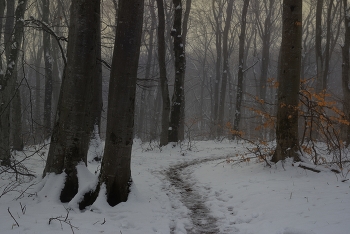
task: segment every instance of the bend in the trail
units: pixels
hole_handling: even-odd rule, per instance
[[[186,170],[188,167],[203,163],[227,158],[227,156],[222,157],[208,158],[202,159],[198,159],[187,162],[183,162],[170,167],[166,172],[166,176],[169,181],[173,187],[175,187],[180,195],[180,199],[183,204],[187,207],[190,212],[189,214],[191,221],[193,225],[191,228],[186,228],[187,233],[192,234],[190,233],[196,234],[201,233],[205,234],[209,234],[220,233],[219,229],[217,225],[217,219],[210,214],[210,210],[205,204],[207,198],[205,194],[201,194],[194,188],[193,183],[193,179],[191,175],[193,171],[189,170]]]

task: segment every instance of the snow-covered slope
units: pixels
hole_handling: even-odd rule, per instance
[[[252,160],[234,165],[221,158],[228,156],[233,158],[245,150],[245,145],[237,142],[193,142],[189,150],[187,145],[173,147],[169,145],[161,149],[154,145],[142,144],[136,140],[133,148],[132,163],[133,183],[129,200],[114,207],[109,207],[101,195],[92,207],[84,211],[77,210],[76,201],[66,204],[59,203],[58,196],[64,177],[52,175],[42,180],[41,175],[43,168],[46,148],[23,162],[38,176],[0,197],[0,233],[80,233],[84,234],[107,233],[127,234],[170,233],[205,233],[205,230],[214,230],[218,233],[287,234],[343,234],[350,233],[350,181],[341,182],[340,177],[331,172],[317,173],[293,166],[288,161],[284,165],[278,164],[268,168],[263,163]],[[89,164],[89,171],[79,167],[80,180],[82,185],[81,193],[97,180],[98,163],[93,162]],[[14,178],[10,174],[2,173],[0,183],[0,195]],[[102,153],[102,146],[95,144],[90,150],[89,160]],[[202,207],[193,207],[189,196],[193,196]],[[26,155],[30,155],[30,151],[35,151],[32,147],[27,149]],[[170,173],[176,172],[176,183]],[[169,172],[169,168],[179,168]],[[183,187],[180,183],[185,183],[187,187]],[[199,225],[207,228],[201,229]],[[17,157],[23,157],[22,153]]]

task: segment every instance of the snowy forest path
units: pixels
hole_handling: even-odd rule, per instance
[[[213,158],[197,159],[186,162],[182,162],[172,166],[167,170],[165,174],[170,183],[176,190],[180,197],[181,202],[188,208],[189,212],[189,217],[192,222],[193,226],[186,228],[187,233],[192,234],[199,234],[197,233],[209,234],[220,233],[217,223],[217,219],[211,213],[209,208],[205,204],[207,197],[207,195],[200,192],[196,187],[196,181],[191,174],[195,171],[193,169],[189,170],[190,167],[204,163],[212,161],[222,160],[227,158],[227,156],[222,156]],[[173,227],[172,229],[172,233],[176,233]]]

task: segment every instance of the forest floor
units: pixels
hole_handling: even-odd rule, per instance
[[[59,192],[62,187],[64,176],[51,175],[44,179],[41,179],[48,147],[33,146],[16,155],[17,159],[28,157],[23,162],[37,178],[19,178],[22,183],[17,183],[13,174],[1,173],[0,188],[0,233],[29,233],[61,233],[92,234],[96,233],[143,234],[161,233],[165,234],[198,233],[286,234],[343,234],[350,233],[350,183],[346,174],[335,174],[328,169],[317,173],[294,166],[292,162],[273,164],[271,168],[257,159],[245,160],[240,159],[256,156],[246,153],[248,145],[241,142],[217,142],[211,141],[193,142],[173,147],[169,145],[160,149],[155,143],[143,143],[135,140],[132,156],[132,171],[133,183],[128,201],[111,208],[107,203],[102,192],[94,204],[86,210],[80,211],[77,206],[79,195],[69,203],[62,204],[59,200]],[[90,148],[88,170],[82,165],[78,169],[80,183],[79,194],[89,190],[96,180],[100,164],[92,159],[102,154],[103,144],[94,141]]]

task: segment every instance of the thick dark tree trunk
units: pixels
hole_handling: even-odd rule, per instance
[[[6,5],[6,0],[0,0],[0,40],[2,39],[3,33],[2,34],[3,30],[2,32],[3,28],[3,21]],[[2,61],[0,58],[0,67],[1,71],[3,69],[2,65]]]
[[[192,0],[186,0],[185,10],[183,18],[182,33],[182,41],[184,53],[184,63],[186,67],[186,42],[188,30],[188,26],[190,13],[191,10]],[[178,132],[178,139],[179,141],[183,141],[185,137],[185,110],[186,102],[185,91],[183,94],[183,103],[181,107],[180,122]],[[184,70],[183,79],[183,88],[185,85],[185,76],[186,74]]]
[[[76,0],[72,1],[69,32],[69,37],[67,59],[67,65],[65,69],[60,95],[55,125],[54,125],[49,152],[46,165],[44,172],[44,176],[48,173],[54,173],[58,174],[64,171],[67,175],[64,187],[59,198],[63,202],[68,202],[74,197],[78,190],[78,182],[76,166],[80,163],[86,163],[89,142],[92,129],[93,107],[91,95],[91,87],[94,83],[94,79],[97,79],[98,69],[98,35],[100,32],[100,0]]]
[[[220,97],[219,105],[218,120],[218,131],[217,135],[218,137],[222,136],[225,125],[224,120],[225,107],[226,93],[227,80],[229,71],[229,64],[228,38],[231,22],[233,6],[233,0],[229,0],[226,13],[226,17],[223,35],[223,50],[222,48],[223,54],[223,66],[222,79]]]
[[[302,0],[283,0],[283,12],[282,41],[280,53],[279,70],[279,82],[278,97],[277,112],[276,135],[277,146],[272,161],[277,162],[288,157],[293,157],[296,162],[300,160],[298,152],[299,148],[298,131],[298,116],[299,90],[301,69],[302,33]]]
[[[344,25],[345,31],[344,44],[342,48],[342,61],[343,59],[342,68],[342,78],[343,100],[343,110],[347,121],[350,121],[350,89],[349,85],[350,69],[350,58],[349,54],[350,46],[350,11],[347,0],[343,0],[344,18]],[[345,136],[346,146],[350,146],[350,127],[349,124],[346,128],[342,128]]]
[[[128,197],[131,178],[131,171],[130,167],[132,146],[133,142],[133,134],[135,103],[136,83],[142,31],[143,14],[144,0],[119,0],[117,30],[114,49],[110,80],[108,104],[106,141],[100,176],[100,186],[103,182],[106,187],[107,202],[112,206],[116,205],[121,202],[125,202]]]
[[[239,38],[239,60],[238,75],[237,92],[236,96],[235,117],[233,127],[234,132],[233,135],[233,139],[238,133],[239,129],[239,125],[241,118],[241,107],[243,96],[243,91],[244,65],[245,61],[244,56],[244,52],[246,33],[246,18],[249,4],[249,0],[244,0],[244,3],[242,11],[241,28],[241,32]]]
[[[15,0],[7,0],[6,3],[6,20],[4,30],[4,40],[5,50],[6,60],[8,60],[11,52],[11,42],[12,42],[11,38],[13,34],[13,29],[15,22],[15,14],[14,16],[15,8]]]
[[[169,142],[179,142],[179,130],[181,119],[182,105],[184,105],[184,86],[185,64],[185,53],[183,45],[182,32],[182,5],[181,0],[173,0],[174,10],[174,21],[173,28],[171,34],[173,38],[175,59],[175,74],[174,91],[172,99],[170,118],[169,136],[168,137]]]
[[[1,164],[6,165],[10,165],[10,105],[11,99],[13,95],[13,88],[16,82],[14,75],[14,70],[16,66],[18,59],[18,55],[20,50],[23,37],[23,32],[24,22],[23,20],[26,7],[27,1],[19,0],[19,3],[16,9],[15,16],[16,21],[14,27],[11,32],[12,38],[9,44],[11,45],[8,50],[7,62],[6,71],[0,74],[0,103],[3,103],[0,106],[0,156]]]
[[[10,129],[12,140],[12,146],[13,150],[21,151],[23,150],[22,127],[22,115],[20,93],[21,92],[18,81],[17,72],[18,66],[17,68],[17,62],[12,75],[13,82],[12,89],[11,93],[13,94],[11,103],[10,124],[11,128]],[[10,55],[11,51],[10,44],[11,46],[11,38],[13,34],[13,29],[15,17],[14,18],[15,2],[16,1],[13,0],[9,1],[8,0],[7,17],[6,21],[9,20],[9,25],[7,22],[5,27],[7,28],[6,33],[7,34],[5,43],[6,47],[6,54],[7,60]]]
[[[10,137],[12,140],[12,145],[13,149],[21,151],[23,147],[22,144],[22,131],[21,106],[17,106],[21,104],[20,99],[20,90],[17,84],[17,66],[16,66],[12,75],[12,79],[11,86],[12,90],[10,92],[12,96],[10,106],[10,127],[11,125],[10,132]],[[4,39],[6,60],[8,60],[11,52],[11,40],[13,33],[13,29],[15,22],[15,0],[11,0],[7,2],[7,7],[5,29],[5,34]]]
[[[167,75],[166,66],[166,49],[164,33],[165,33],[165,20],[164,7],[163,0],[157,0],[158,14],[158,61],[159,65],[160,87],[162,95],[162,112],[161,129],[160,142],[160,146],[168,145],[169,116],[170,110],[170,100],[169,95]]]

